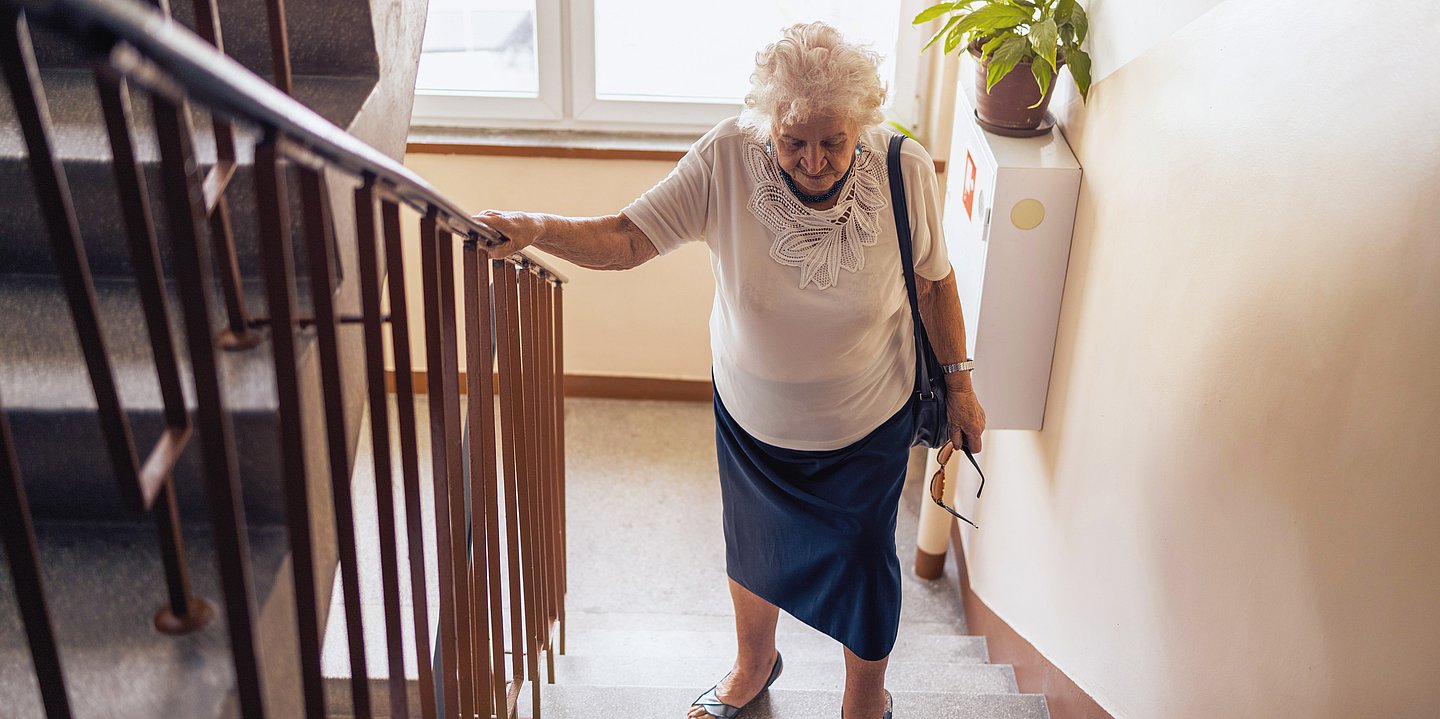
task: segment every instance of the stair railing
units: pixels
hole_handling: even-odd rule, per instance
[[[236,709],[246,719],[278,715],[267,703],[262,666],[273,658],[261,644],[234,440],[217,352],[226,339],[214,329],[214,244],[225,253],[228,236],[206,231],[225,188],[198,170],[190,103],[205,107],[218,121],[260,128],[253,149],[267,318],[245,321],[246,329],[272,342],[304,715],[309,719],[327,716],[319,652],[324,631],[318,609],[329,597],[318,587],[307,447],[323,446],[335,525],[351,672],[351,714],[374,716],[368,678],[342,382],[341,331],[360,326],[376,486],[389,717],[513,717],[528,679],[536,718],[540,716],[539,654],[546,652],[549,681],[554,682],[554,636],[564,654],[565,538],[562,309],[563,276],[526,254],[488,262],[478,246],[481,228],[462,210],[409,170],[311,111],[152,8],[111,0],[0,0],[0,64],[23,130],[35,187],[97,399],[98,410],[122,496],[157,519],[171,601],[155,621],[178,633],[199,630],[211,605],[189,591],[171,473],[189,439],[198,438],[234,672]],[[71,193],[59,161],[28,28],[41,23],[92,53],[142,307],[163,399],[167,429],[141,464],[116,388]],[[0,529],[46,714],[53,719],[72,716],[62,648],[56,641],[16,448],[0,396]],[[195,405],[186,406],[146,184],[135,158],[136,131],[128,103],[134,92],[149,97],[160,158],[163,197]],[[422,495],[425,479],[415,402],[418,391],[410,349],[412,332],[419,332],[425,346],[437,584],[438,646],[431,648]],[[357,313],[337,307],[331,186],[352,182],[360,304]],[[401,206],[419,212],[423,327],[409,326]],[[406,691],[397,512],[403,518],[411,587],[414,659],[419,676],[418,708],[409,704]],[[304,405],[295,345],[301,331],[315,333],[321,380],[320,406]],[[296,244],[305,252],[313,316],[298,314]],[[396,433],[392,438],[385,360],[386,324],[393,353]],[[291,177],[297,177],[303,231],[290,237]],[[270,0],[272,35],[284,36],[282,3]],[[305,417],[323,416],[323,436],[307,434]],[[393,507],[392,486],[402,485],[403,508]],[[277,85],[289,73],[276,59]],[[464,289],[455,287],[457,253]],[[221,262],[222,284],[235,265]],[[462,350],[469,374],[458,370]]]

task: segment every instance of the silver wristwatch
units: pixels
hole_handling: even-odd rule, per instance
[[[952,374],[957,372],[973,370],[976,362],[972,359],[968,359],[962,362],[951,364],[941,366],[942,372],[946,374]]]

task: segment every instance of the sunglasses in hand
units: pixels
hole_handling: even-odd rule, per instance
[[[978,529],[978,525],[961,514],[945,502],[947,477],[945,467],[953,455],[955,448],[953,441],[947,441],[940,449],[937,454],[937,460],[939,467],[932,477],[930,484],[930,493],[933,501],[943,509],[955,517]],[[962,448],[965,455],[980,476],[980,484],[975,497],[979,498],[983,489],[985,478],[968,446],[962,443]]]

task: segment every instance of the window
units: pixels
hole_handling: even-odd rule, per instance
[[[700,131],[739,111],[757,51],[791,24],[819,19],[837,26],[851,40],[867,43],[886,58],[880,72],[891,91],[891,116],[912,126],[917,118],[921,33],[908,23],[924,2],[918,0],[732,0],[722,3],[690,3],[671,0],[432,0],[424,40],[413,121],[420,126],[510,127],[622,131]]]

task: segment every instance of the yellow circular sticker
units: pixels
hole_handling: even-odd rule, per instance
[[[1027,198],[1016,203],[1012,208],[1010,216],[1013,225],[1022,230],[1029,230],[1035,228],[1043,222],[1045,214],[1045,208],[1041,202],[1032,198]]]

